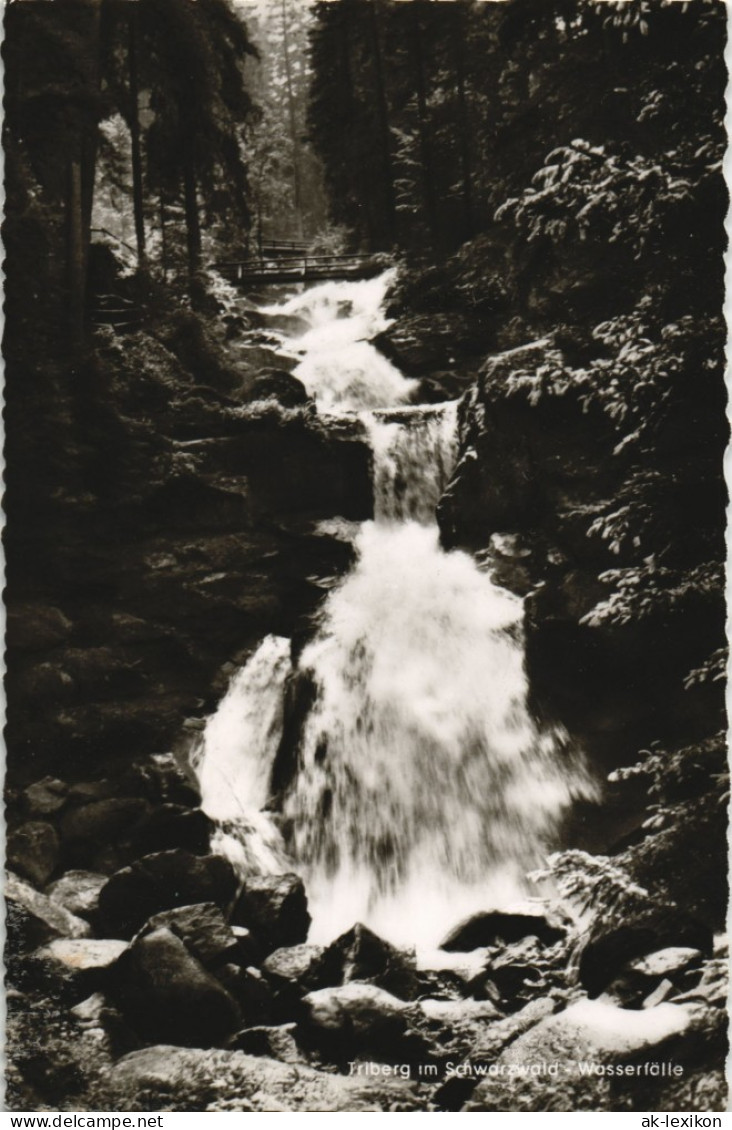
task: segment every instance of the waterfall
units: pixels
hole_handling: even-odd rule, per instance
[[[361,388],[373,378],[380,397],[382,368],[370,364],[359,375],[338,373],[339,363],[353,363],[354,335],[379,320],[372,306],[379,289],[353,290],[364,284],[327,284],[294,299],[299,315],[308,310],[313,328],[291,344],[306,351],[298,371],[322,408],[360,415],[372,448],[376,520],[364,523],[356,539],[357,563],[324,602],[315,634],[302,653],[292,676],[308,680],[313,701],[297,732],[279,802],[286,844],[266,811],[271,769],[282,731],[284,687],[290,668],[287,641],[268,637],[241,672],[207,726],[197,757],[205,810],[223,824],[217,846],[244,870],[254,862],[263,870],[295,869],[304,876],[313,918],[311,940],[327,941],[360,920],[395,942],[433,945],[466,913],[512,902],[527,892],[525,874],[557,846],[561,824],[574,799],[594,797],[594,787],[564,731],[540,725],[531,717],[523,666],[522,601],[496,586],[467,553],[442,551],[433,515],[456,458],[456,404],[403,407],[408,382],[395,370],[389,408],[375,408]]]
[[[520,600],[496,587],[467,554],[441,551],[436,528],[409,521],[397,526],[366,523],[358,541],[359,559],[354,570],[326,602],[320,630],[299,661],[317,688],[317,698],[304,726],[298,754],[298,769],[284,802],[284,814],[292,832],[291,850],[305,872],[317,938],[328,938],[360,919],[393,939],[434,943],[465,912],[513,899],[525,890],[524,871],[539,863],[573,797],[586,791],[586,784],[560,732],[539,730],[529,715],[522,653]]]
[[[422,523],[433,523],[438,502],[446,487],[456,459],[457,447],[456,433],[457,401],[429,408],[420,406],[401,411],[395,421],[393,413],[369,413],[362,416],[369,434],[373,457],[374,508],[377,521],[400,521],[414,519]]]
[[[191,762],[199,781],[203,809],[218,827],[211,844],[212,850],[229,858],[242,875],[252,870],[268,873],[282,871],[286,859],[281,835],[270,815],[262,810],[268,801],[270,775],[282,731],[285,681],[291,669],[289,639],[268,635],[245,665],[234,676],[216,712],[209,718],[202,736],[193,748]]]

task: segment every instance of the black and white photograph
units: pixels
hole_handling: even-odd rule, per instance
[[[721,1127],[728,1107],[728,813],[726,600],[725,163],[726,0],[6,0],[3,8],[5,747],[5,1111],[39,1116],[9,1126],[174,1128],[176,1113],[636,1113],[632,1125]]]

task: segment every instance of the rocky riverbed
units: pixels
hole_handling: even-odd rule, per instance
[[[208,1110],[301,1111],[723,1109],[724,1079],[716,1065],[725,1042],[727,942],[680,914],[653,905],[619,928],[594,927],[589,936],[550,903],[480,914],[461,924],[446,923],[441,949],[428,953],[394,947],[359,923],[328,945],[308,945],[309,916],[306,890],[296,873],[238,878],[227,861],[208,852],[208,820],[198,806],[194,788],[170,756],[140,760],[116,777],[69,783],[46,777],[22,792],[23,819],[9,841],[8,920],[8,1104],[12,1110]]]

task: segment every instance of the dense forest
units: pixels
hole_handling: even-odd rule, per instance
[[[724,1109],[728,766],[726,748],[724,291],[726,6],[715,0],[114,0],[9,0],[5,10],[5,270],[8,850],[11,1109],[215,1109],[277,1109],[288,1100],[280,1059],[313,1075],[290,1110],[407,1110]],[[384,325],[371,341],[410,383],[408,408],[428,412],[457,400],[456,458],[435,508],[442,549],[463,552],[521,600],[531,716],[566,733],[600,780],[601,802],[580,804],[540,874],[576,933],[499,938],[493,986],[420,970],[361,925],[319,953],[266,966],[289,947],[310,950],[291,896],[233,894],[184,755],[235,673],[269,632],[291,641],[295,662],[313,635],[328,592],[353,565],[354,546],[321,531],[324,520],[370,521],[376,508],[370,433],[357,413],[329,420],[287,344],[298,320],[265,278],[237,290],[230,264],[272,271],[277,239],[306,255],[391,270]],[[405,1095],[320,1092],[320,1080],[348,1076],[330,1037],[314,1038],[304,1000],[362,980],[407,1000],[481,1004],[464,1029],[437,1010],[383,1021],[374,1046],[354,1042],[353,1055],[396,1063],[496,1060],[513,1044],[540,1058],[542,1026],[572,1010],[582,992],[623,1009],[697,1007],[687,1024],[641,1050],[684,1063],[683,1078],[666,1089],[532,1085],[445,1084]],[[175,963],[174,951],[142,952],[160,929],[191,941],[159,884],[185,889],[183,904],[218,904],[217,953],[196,982],[211,1034],[189,1080],[189,1059],[164,1084],[118,1066],[170,1042],[175,1025],[142,1020],[146,960]],[[313,686],[291,679],[269,808],[286,807],[298,727],[312,706]],[[630,964],[681,949],[699,955],[657,976]],[[149,871],[143,885],[136,866],[175,852],[188,857],[185,874]],[[254,1056],[277,1067],[261,1087],[242,1083]],[[62,945],[101,946],[78,973]],[[146,907],[130,926],[115,900]],[[104,1032],[90,1055],[89,1030]]]

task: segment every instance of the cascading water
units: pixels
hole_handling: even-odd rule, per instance
[[[464,913],[512,901],[526,892],[525,872],[541,862],[574,798],[594,796],[594,787],[561,731],[539,727],[529,713],[523,659],[520,600],[496,586],[467,553],[442,551],[433,513],[453,467],[456,450],[456,404],[402,408],[414,385],[393,369],[391,411],[376,410],[365,393],[373,368],[360,370],[346,342],[379,320],[372,304],[380,288],[356,291],[364,305],[356,308],[353,288],[364,284],[331,284],[300,296],[279,310],[313,311],[317,344],[311,354],[307,333],[290,345],[309,350],[298,371],[322,406],[360,414],[372,448],[376,521],[364,523],[356,540],[357,564],[324,603],[318,630],[291,675],[310,684],[312,704],[300,726],[279,803],[286,844],[264,807],[281,731],[285,680],[290,672],[287,642],[269,636],[233,682],[217,713],[209,720],[196,758],[205,809],[222,824],[216,847],[243,869],[282,870],[287,854],[305,879],[313,922],[311,940],[327,941],[360,920],[393,941],[433,945]],[[336,378],[338,355],[352,367],[340,383]],[[326,326],[337,326],[335,349],[328,347]],[[340,302],[349,301],[352,318],[338,318]]]

